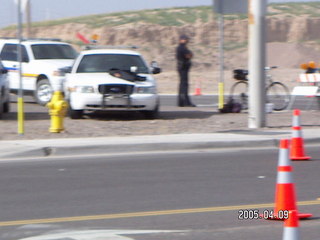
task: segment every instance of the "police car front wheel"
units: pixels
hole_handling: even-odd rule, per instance
[[[140,112],[145,116],[146,119],[155,119],[159,118],[159,105],[158,105],[152,110],[146,110]]]
[[[81,119],[83,116],[83,110],[74,110],[70,107],[69,106],[69,110],[68,114],[69,112],[69,117],[72,119]]]

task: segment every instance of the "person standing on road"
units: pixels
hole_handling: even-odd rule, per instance
[[[176,50],[177,67],[179,75],[180,81],[179,85],[178,106],[183,107],[195,107],[195,106],[191,101],[188,94],[189,88],[189,71],[191,67],[191,60],[193,56],[192,52],[187,48],[187,45],[189,41],[189,37],[186,35],[181,35],[179,39],[179,44]]]

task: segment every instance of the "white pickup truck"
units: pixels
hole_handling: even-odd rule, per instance
[[[22,82],[24,93],[33,95],[37,103],[44,105],[51,99],[54,88],[59,88],[64,79],[64,74],[61,69],[72,65],[77,55],[77,53],[70,44],[65,43],[55,40],[36,39],[23,40],[21,44],[22,52]],[[0,39],[0,57],[2,60],[3,64],[8,71],[8,76],[10,84],[10,91],[16,93],[19,88],[19,73],[18,50],[18,39]]]
[[[160,73],[161,69],[154,64],[148,66],[140,53],[126,49],[107,49],[102,49],[88,50],[81,52],[70,71],[66,76],[65,87],[65,94],[70,106],[70,117],[74,119],[82,117],[84,111],[89,110],[122,111],[139,111],[145,114],[146,118],[154,118],[157,116],[159,107],[159,97],[157,93],[157,86],[153,74]]]

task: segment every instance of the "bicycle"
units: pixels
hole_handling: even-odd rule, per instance
[[[284,110],[288,107],[290,100],[290,93],[288,87],[281,82],[273,81],[272,77],[269,73],[270,70],[277,68],[277,66],[273,66],[269,67],[265,67],[266,77],[266,97],[267,103],[273,103],[273,110],[278,111]],[[242,69],[234,69],[233,72],[233,77],[237,82],[231,86],[230,94],[230,98],[234,100],[235,102],[239,102],[244,110],[248,109],[248,77],[247,79],[248,74],[248,70]]]

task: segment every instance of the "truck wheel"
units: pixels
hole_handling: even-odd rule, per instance
[[[39,104],[44,106],[45,105],[51,100],[53,94],[53,90],[51,85],[50,84],[48,79],[40,79],[42,80],[38,81],[34,95],[35,101]]]
[[[3,106],[3,111],[4,113],[8,113],[10,110],[10,102],[8,101],[4,103]]]
[[[72,107],[69,107],[69,117],[72,119],[81,119],[83,115],[83,110],[74,110],[70,108]]]
[[[0,119],[2,119],[4,111],[3,106],[4,108],[4,104],[2,102],[2,98],[0,95]]]

